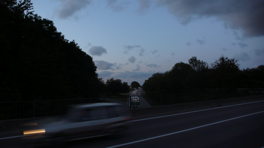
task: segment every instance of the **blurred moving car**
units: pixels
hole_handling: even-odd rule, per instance
[[[72,106],[66,115],[59,118],[55,118],[45,119],[23,125],[27,127],[23,132],[24,136],[23,139],[30,143],[28,144],[46,145],[55,142],[62,143],[60,142],[89,138],[110,135],[120,135],[124,133],[128,127],[129,122],[132,118],[128,109],[124,105],[117,103],[92,103],[94,104],[80,105]]]

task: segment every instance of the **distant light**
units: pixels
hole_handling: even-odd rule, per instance
[[[23,133],[24,135],[37,134],[41,134],[45,133],[45,129],[39,129],[37,130],[32,130],[24,131]]]

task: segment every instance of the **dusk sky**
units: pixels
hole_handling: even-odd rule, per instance
[[[129,84],[133,81],[137,81],[142,85],[153,73],[169,71],[177,62],[183,62],[187,63],[190,58],[195,56],[200,60],[207,62],[209,65],[215,61],[221,56],[237,59],[240,65],[240,69],[257,67],[264,64],[264,0],[32,0],[35,13],[42,17],[53,21],[58,30],[70,41],[74,40],[79,45],[81,49],[92,57],[97,67],[97,72],[100,78],[108,79],[112,78],[119,79]]]

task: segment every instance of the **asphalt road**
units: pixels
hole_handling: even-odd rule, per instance
[[[71,148],[75,147],[80,148],[85,148],[89,147],[94,148],[108,147],[115,148],[113,147],[137,148],[150,147],[154,148],[159,147],[164,147],[168,148],[170,147],[203,148],[212,147],[221,148],[225,147],[252,148],[260,148],[264,146],[264,101],[260,102],[252,103],[207,110],[199,110],[195,112],[180,113],[173,115],[154,118],[150,118],[135,120],[130,124],[132,124],[126,136],[119,138],[111,138],[107,137],[99,138],[89,139],[66,143],[64,147]],[[0,148],[22,147],[22,143],[20,138],[13,138],[11,139],[0,139]]]

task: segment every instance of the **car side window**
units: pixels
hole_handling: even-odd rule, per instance
[[[118,113],[115,107],[116,106],[108,106],[110,107],[106,107],[107,114],[107,118],[111,118],[118,117]]]
[[[98,120],[106,118],[106,116],[105,109],[103,107],[100,107],[96,108],[91,108],[91,120]]]
[[[88,121],[92,119],[91,116],[91,109],[82,109],[84,110],[80,110],[77,116],[78,116],[78,118],[80,122],[83,121]]]

